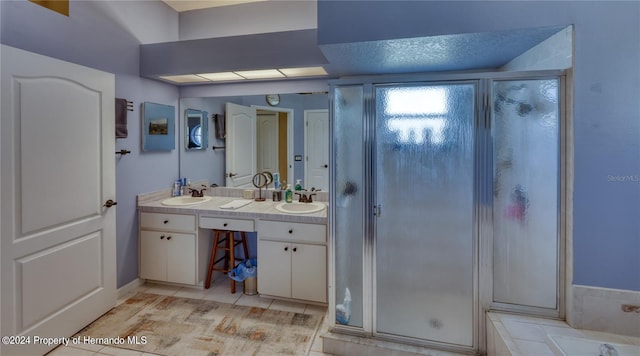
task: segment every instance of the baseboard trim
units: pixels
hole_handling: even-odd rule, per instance
[[[123,298],[127,294],[131,292],[137,288],[145,284],[146,280],[140,278],[136,278],[127,284],[117,289],[117,298],[119,299]]]

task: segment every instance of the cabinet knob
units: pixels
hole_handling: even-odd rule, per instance
[[[288,251],[288,247],[286,247],[285,246],[284,251]]]
[[[228,223],[224,223],[223,226],[226,227],[228,226]]]
[[[169,236],[168,235],[167,240],[171,240],[171,238],[173,237]]]
[[[294,247],[293,250],[293,252],[296,252],[297,251],[297,247]]]
[[[161,234],[160,239],[164,239],[165,237],[166,236],[162,235]]]
[[[166,224],[170,221],[167,219],[165,221],[164,219],[164,224]]]
[[[292,234],[293,230],[294,229],[290,229],[288,232],[290,233],[288,234]]]

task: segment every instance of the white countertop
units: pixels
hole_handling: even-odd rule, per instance
[[[253,201],[249,204],[237,209],[221,209],[220,206],[242,198],[234,197],[212,196],[212,199],[206,202],[195,205],[183,206],[164,206],[161,202],[169,196],[163,196],[158,198],[138,200],[138,208],[140,211],[153,212],[195,214],[199,214],[204,216],[225,217],[230,217],[273,220],[281,221],[326,224],[327,222],[327,214],[328,206],[320,212],[299,214],[290,214],[279,211],[274,207],[283,201],[279,201],[275,202],[269,199],[261,202]],[[321,203],[327,205],[326,201]]]

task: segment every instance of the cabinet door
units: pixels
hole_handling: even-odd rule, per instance
[[[326,303],[327,299],[326,287],[327,283],[326,278],[327,274],[326,267],[326,246],[318,245],[297,244],[293,242],[291,256],[291,284],[292,298],[307,300]]]
[[[196,240],[194,234],[167,233],[166,242],[168,248],[166,260],[167,260],[167,267],[166,278],[167,282],[186,284],[192,285],[196,284]]]
[[[166,279],[167,261],[166,257],[167,255],[166,233],[161,232],[140,230],[140,278],[147,279],[165,281]]]
[[[291,245],[288,243],[264,240],[258,240],[258,293],[289,298],[291,297]]]

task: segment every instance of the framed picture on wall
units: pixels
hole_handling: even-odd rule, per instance
[[[166,151],[175,149],[175,107],[170,105],[166,105],[148,102],[142,103],[142,147],[143,151]]]

